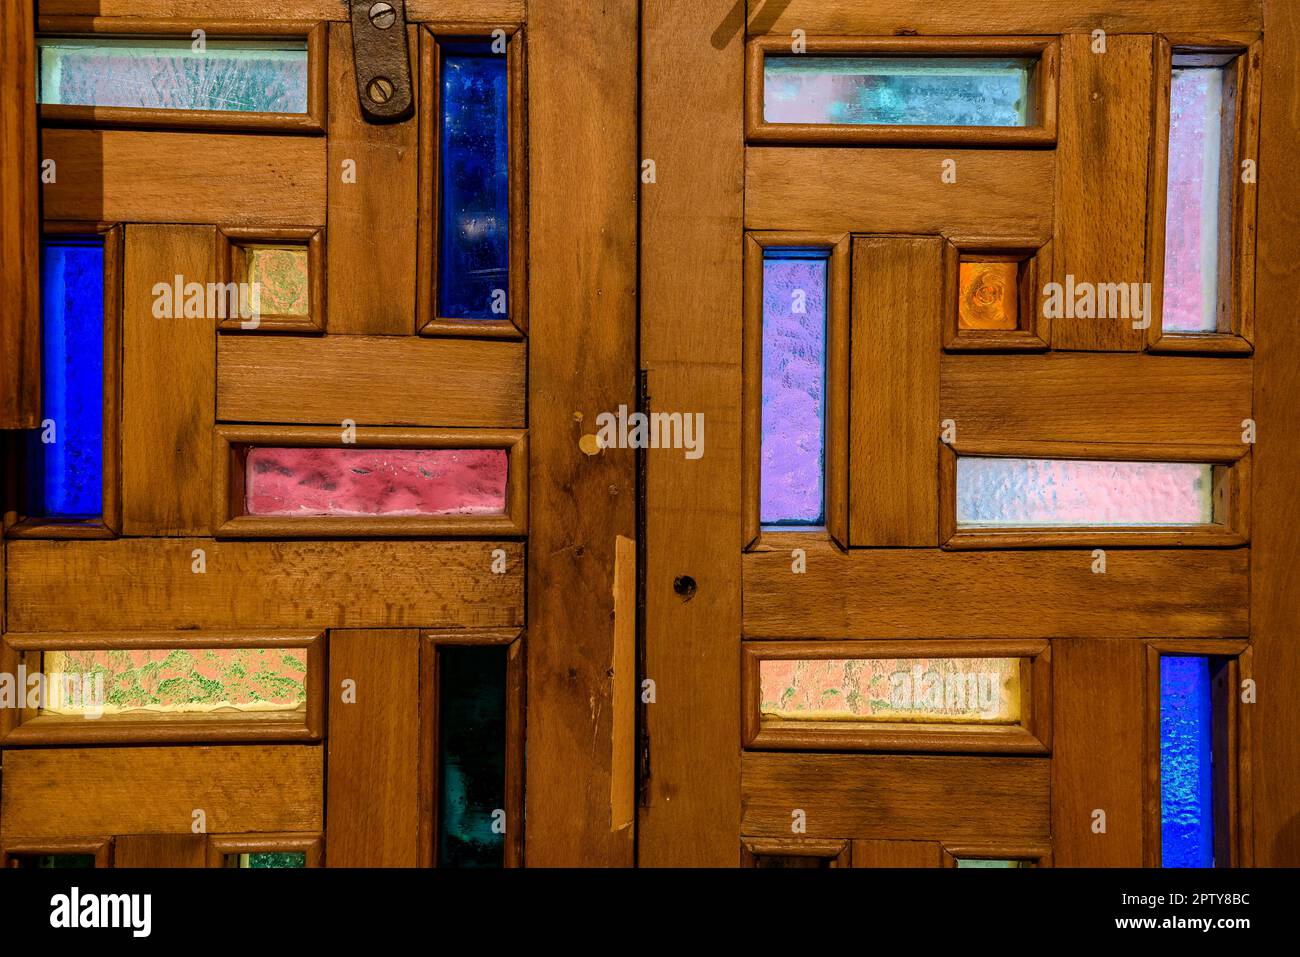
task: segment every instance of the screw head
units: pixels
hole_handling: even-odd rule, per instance
[[[394,85],[387,77],[377,77],[370,82],[367,87],[367,97],[376,104],[386,104],[391,98],[394,92]]]
[[[373,26],[383,31],[389,28],[396,22],[396,12],[391,4],[381,0],[371,5],[368,12],[368,17]]]

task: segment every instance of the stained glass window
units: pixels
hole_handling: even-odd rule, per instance
[[[441,70],[440,200],[437,305],[438,317],[453,319],[508,319],[509,277],[509,103],[506,55],[492,52],[490,41],[439,40]]]
[[[253,309],[259,318],[289,318],[304,317],[309,314],[309,257],[307,246],[250,245],[243,250],[246,273],[244,280],[250,286]]]
[[[1015,262],[994,261],[988,262],[967,261],[959,263],[959,287],[958,320],[959,328],[974,330],[1016,330],[1019,323],[1019,291],[1018,284],[1019,264]]]
[[[227,855],[226,866],[250,869],[306,868],[306,852],[289,852],[264,851]]]
[[[760,471],[760,520],[764,525],[793,527],[821,525],[824,520],[824,497],[828,249],[765,249],[763,265],[761,458]]]
[[[958,527],[1174,526],[1193,526],[1213,523],[1213,466],[1185,463],[989,458],[971,456],[957,458],[956,501]]]
[[[159,109],[305,114],[308,108],[308,61],[306,39],[248,40],[207,39],[202,50],[196,50],[192,38],[95,38],[38,38],[40,102],[46,104]]]
[[[101,237],[46,236],[42,245],[42,427],[28,435],[28,473],[26,511],[30,516],[63,519],[95,518],[102,514],[104,417],[104,249]]]
[[[957,859],[956,868],[1019,868],[1029,866],[1028,862],[1020,860],[1000,859]]]
[[[438,652],[439,717],[438,722],[439,759],[438,856],[439,866],[466,867],[500,867],[503,862],[505,830],[519,824],[505,820],[505,721],[507,648],[503,646],[469,646],[443,645]]]
[[[87,869],[96,867],[96,857],[92,854],[68,853],[42,855],[22,855],[17,858],[21,868],[28,869]]]
[[[1162,867],[1214,867],[1211,660],[1205,656],[1167,656],[1160,658],[1160,721],[1161,845]]]
[[[245,513],[263,516],[341,516],[500,515],[505,513],[508,458],[505,449],[411,449],[260,447],[248,449],[245,467]]]
[[[803,124],[1024,127],[1028,125],[1028,90],[1033,61],[1026,59],[823,56],[807,54],[794,56],[766,56],[764,62],[764,117],[768,123]]]

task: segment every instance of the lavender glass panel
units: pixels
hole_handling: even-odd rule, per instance
[[[850,125],[972,126],[1021,127],[1028,125],[1028,84],[1033,61],[1027,59],[798,56],[766,56],[764,68],[764,114],[766,122]]]
[[[1056,526],[1190,526],[1212,523],[1212,466],[1207,464],[959,457],[957,461],[957,521],[959,526],[1051,527]]]
[[[828,255],[824,250],[772,249],[765,254],[763,280],[762,377],[760,517],[763,524],[802,526],[822,524],[824,511],[824,425],[826,361],[826,299]]]
[[[302,39],[254,40],[207,39],[204,52],[192,50],[192,39],[140,38],[38,38],[40,103],[48,104],[161,109],[306,114],[308,106],[306,41]]]
[[[1219,223],[1221,197],[1220,166],[1224,149],[1231,149],[1232,144],[1223,142],[1223,122],[1225,67],[1173,67],[1171,87],[1165,234],[1165,253],[1162,327],[1166,330],[1187,333],[1217,332],[1218,278],[1220,256]]]
[[[265,516],[341,516],[501,515],[506,507],[507,454],[504,449],[413,449],[253,448],[248,451],[245,478],[246,514]]]
[[[1160,693],[1161,841],[1162,867],[1213,867],[1212,706],[1210,659],[1204,656],[1162,656],[1160,660]]]

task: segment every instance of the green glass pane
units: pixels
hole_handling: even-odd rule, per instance
[[[959,868],[1018,868],[1026,866],[1026,862],[1017,860],[973,859],[958,859],[955,865]]]
[[[265,869],[294,868],[306,868],[306,852],[254,852],[235,855],[230,855],[227,860],[229,866],[236,866],[240,868]]]
[[[27,857],[23,859],[23,866],[35,869],[80,869],[93,868],[97,865],[93,854],[52,854]]]
[[[438,860],[441,867],[502,867],[504,848],[503,818],[505,802],[505,714],[506,648],[502,646],[444,646],[439,652],[439,798],[438,813],[439,835]]]

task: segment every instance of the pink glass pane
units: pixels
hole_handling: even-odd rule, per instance
[[[1171,86],[1162,329],[1186,333],[1215,332],[1217,328],[1220,206],[1221,198],[1220,167],[1224,146],[1223,139],[1224,71],[1222,67],[1174,67]]]
[[[506,507],[507,452],[500,449],[251,448],[246,461],[246,514],[266,516],[406,516],[466,514],[503,515]]]
[[[963,527],[1138,526],[1191,526],[1213,523],[1212,488],[1212,466],[1207,464],[962,457],[957,460],[957,522]]]

